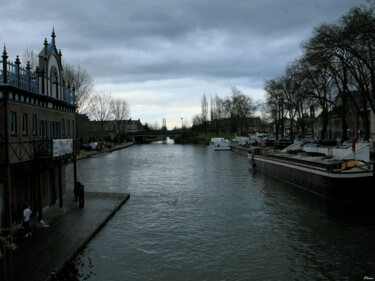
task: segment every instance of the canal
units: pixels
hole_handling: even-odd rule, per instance
[[[106,155],[78,161],[78,174],[87,191],[126,192],[131,194],[130,199],[71,263],[64,270],[71,280],[361,280],[375,277],[375,215],[374,206],[361,206],[328,201],[261,173],[251,170],[246,157],[232,152],[215,152],[208,146],[180,145],[157,143],[145,145],[138,145]],[[72,178],[72,168],[67,168],[67,179],[70,187]]]

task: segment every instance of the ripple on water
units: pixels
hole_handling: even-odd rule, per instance
[[[144,145],[132,147],[101,157],[78,161],[79,178],[84,182],[87,190],[111,192],[130,192],[131,198],[106,225],[75,260],[72,265],[80,272],[75,276],[80,280],[307,280],[350,278],[363,280],[364,275],[374,276],[374,257],[369,254],[374,252],[374,209],[349,211],[352,207],[337,205],[314,196],[260,173],[254,173],[249,167],[246,157],[229,152],[215,153],[208,147],[185,145]],[[71,168],[67,173],[67,184],[71,185]]]

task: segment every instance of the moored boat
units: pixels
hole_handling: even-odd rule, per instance
[[[368,202],[375,202],[375,180],[373,166],[373,162],[370,161],[369,144],[367,143],[358,144],[353,152],[351,148],[341,149],[337,149],[330,147],[301,147],[298,142],[278,152],[270,148],[253,148],[248,155],[249,161],[252,167],[261,171],[289,182],[326,198],[343,201]]]
[[[217,151],[227,150],[231,150],[230,144],[229,140],[227,140],[223,138],[211,138],[211,144],[214,150]]]

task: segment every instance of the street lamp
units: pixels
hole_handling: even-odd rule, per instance
[[[181,117],[182,124],[181,129],[183,128],[183,117]]]

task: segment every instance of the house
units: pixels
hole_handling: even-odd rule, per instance
[[[61,208],[63,204],[63,196],[66,192],[65,177],[65,166],[68,161],[73,159],[75,169],[75,156],[77,152],[75,141],[75,118],[74,89],[71,89],[65,84],[61,60],[62,54],[56,47],[55,34],[53,30],[50,43],[45,39],[43,48],[39,54],[39,63],[36,72],[32,72],[29,62],[26,67],[21,66],[18,55],[14,62],[9,62],[5,46],[2,56],[0,72],[0,167],[0,226],[10,227],[11,223],[11,207],[29,201],[34,214],[43,220],[43,213],[48,207],[58,203]],[[75,182],[77,181],[75,172]]]
[[[352,109],[348,111],[346,119],[347,124],[348,128],[346,134],[347,138],[350,139],[354,134],[357,139],[363,138],[365,134],[365,123],[361,116]],[[333,111],[329,111],[328,116],[328,125],[327,127],[326,138],[333,139],[341,140],[342,132],[342,119],[337,113]],[[375,142],[375,115],[370,108],[367,109],[368,119],[370,123],[368,129],[369,131],[369,138],[370,142]],[[314,127],[314,138],[321,138],[321,134],[323,127],[323,119],[320,114],[313,125]]]
[[[113,141],[117,138],[118,141],[123,141],[128,133],[143,131],[143,126],[140,119],[136,120],[128,119],[130,120],[117,120],[99,121],[95,121],[89,120],[88,116],[84,114],[77,114],[77,123],[78,129],[77,136],[81,143],[81,144],[88,143],[92,141],[100,141],[109,140]]]

